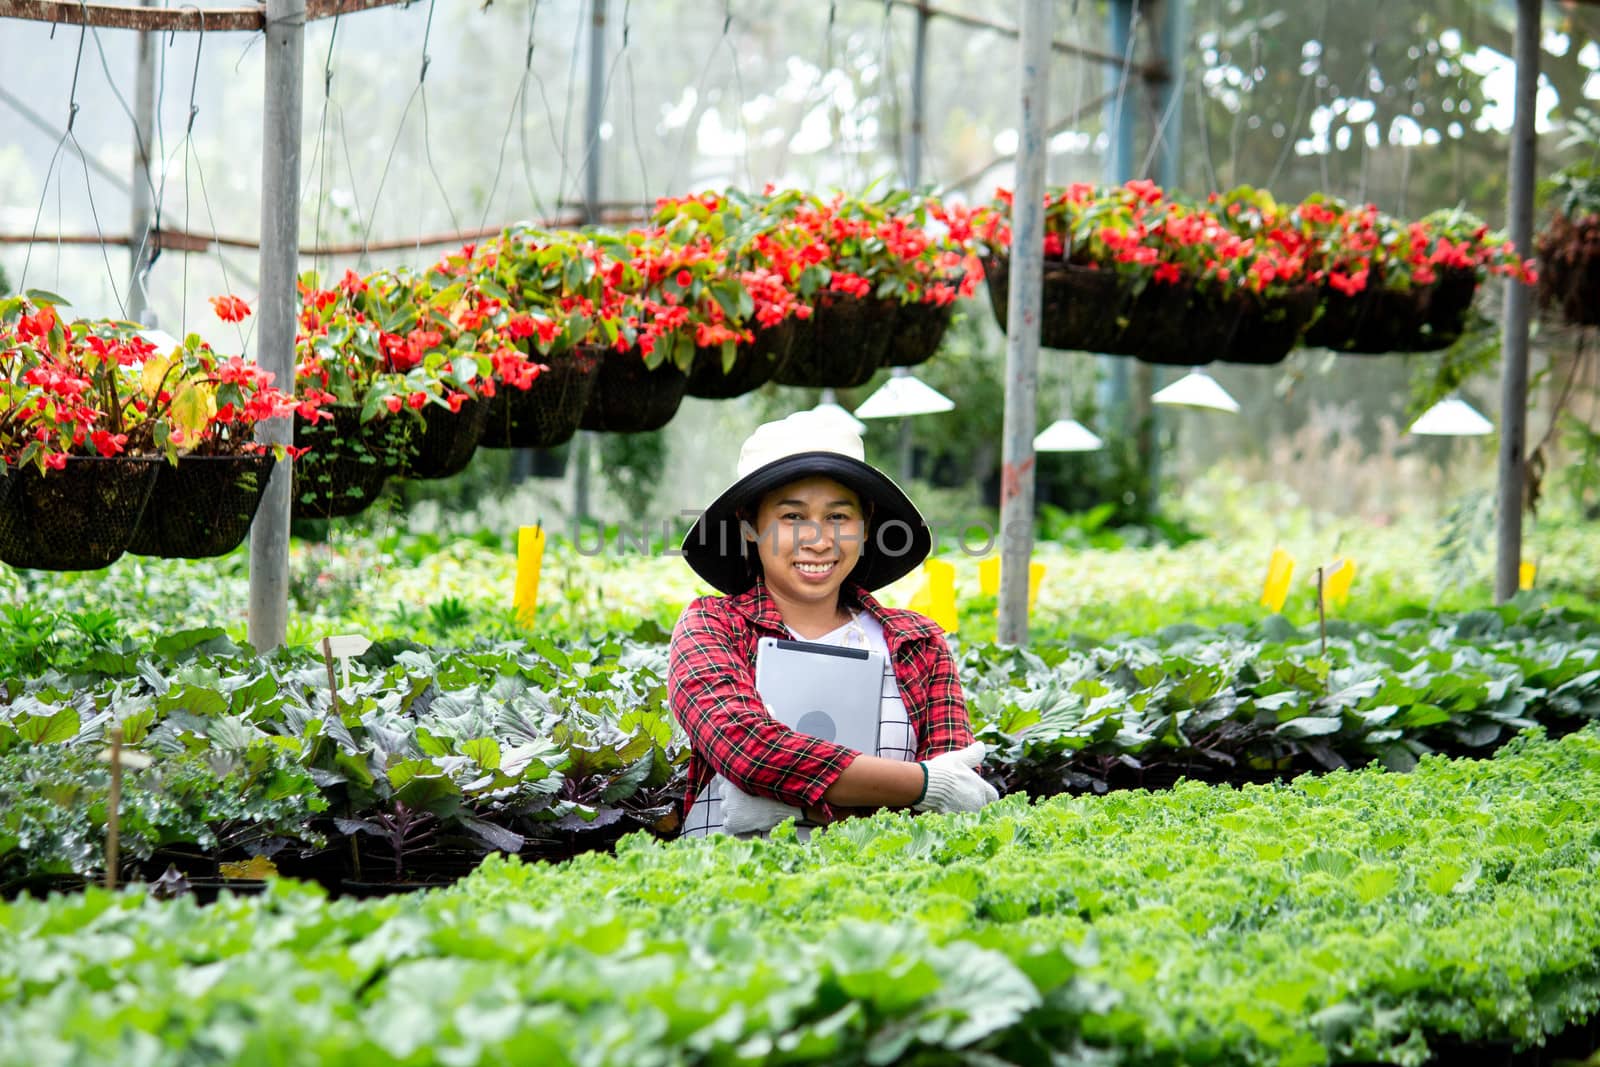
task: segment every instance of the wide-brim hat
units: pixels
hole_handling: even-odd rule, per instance
[[[728,594],[742,593],[753,585],[757,577],[756,547],[743,538],[738,511],[755,506],[767,492],[811,476],[826,476],[855,491],[870,514],[860,556],[845,580],[875,591],[914,570],[931,552],[932,535],[920,512],[892,479],[865,462],[862,439],[850,422],[828,411],[803,411],[758,427],[741,447],[735,481],[704,510],[683,541],[682,552],[693,570],[718,590]]]

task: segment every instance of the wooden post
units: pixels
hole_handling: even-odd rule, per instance
[[[331,712],[337,718],[340,714],[340,708],[338,690],[338,684],[335,673],[333,652],[330,638],[324,637],[322,647],[330,688],[331,706]]]
[[[1524,496],[1529,334],[1532,298],[1529,288],[1513,277],[1504,279],[1503,325],[1503,381],[1499,455],[1498,534],[1495,590],[1497,602],[1506,602],[1518,592],[1522,546],[1522,516]],[[1516,71],[1514,120],[1509,166],[1508,231],[1519,255],[1531,254],[1537,142],[1535,122],[1540,60],[1541,16],[1539,0],[1517,0],[1517,18],[1514,45]]]
[[[306,0],[267,0],[260,270],[259,323],[257,362],[273,375],[274,384],[286,390],[293,388],[294,346],[299,301],[297,292],[300,185],[300,157]],[[292,476],[291,463],[276,464],[251,529],[248,639],[260,653],[282,646],[287,637],[288,551]],[[293,419],[281,418],[258,423],[257,439],[265,443],[292,444]]]
[[[1023,0],[1020,37],[1019,140],[1011,254],[1001,488],[1001,580],[997,639],[1005,645],[1021,645],[1027,642],[1029,606],[1027,598],[1033,540],[1035,457],[1033,441],[1036,432],[1043,245],[1043,200],[1047,153],[1046,139],[1051,31],[1051,0]]]

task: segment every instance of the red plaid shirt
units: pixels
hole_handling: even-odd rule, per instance
[[[770,717],[754,686],[757,641],[762,636],[792,637],[760,579],[749,591],[733,596],[705,596],[690,602],[674,628],[669,651],[668,689],[671,708],[692,744],[683,817],[717,772],[743,792],[817,810],[825,821],[835,816],[822,797],[858,753],[836,744],[793,731]],[[938,625],[917,612],[885,608],[860,586],[846,586],[845,597],[880,621],[908,716],[917,734],[919,761],[967,746],[974,740],[954,662]]]

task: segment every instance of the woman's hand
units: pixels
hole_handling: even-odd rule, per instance
[[[945,753],[921,764],[927,773],[927,783],[922,796],[913,806],[916,810],[941,812],[976,811],[999,798],[994,787],[977,774],[976,769],[983,761],[986,751],[984,743],[974,742],[965,748]]]

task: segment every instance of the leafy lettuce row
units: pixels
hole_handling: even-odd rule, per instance
[[[95,758],[113,724],[157,763],[129,780],[130,803],[158,813],[127,828],[123,848],[134,865],[182,844],[227,860],[267,854],[289,869],[309,857],[347,866],[329,879],[425,880],[434,857],[450,856],[457,871],[490,849],[552,858],[604,846],[634,828],[672,833],[682,792],[686,743],[665,705],[665,652],[658,633],[586,643],[540,638],[447,651],[400,643],[378,645],[339,679],[336,703],[326,666],[306,648],[259,659],[215,629],[172,634],[149,649],[103,649],[72,670],[11,681],[0,690],[0,888],[42,875],[97,872],[104,809],[67,803],[104,797],[104,771]],[[1482,755],[1534,722],[1561,733],[1600,715],[1600,633],[1559,613],[1486,612],[1397,623],[1380,630],[1333,625],[1325,652],[1316,636],[1278,621],[1250,629],[1178,627],[1105,646],[966,647],[960,666],[978,734],[995,747],[987,771],[1006,791],[1035,795],[1171,783],[1178,777],[1246,782],[1375,762],[1404,771],[1429,752]],[[165,797],[190,770],[165,768],[169,759],[218,768],[215,796],[193,788],[176,807]],[[206,804],[226,794],[239,810],[212,812]],[[222,783],[240,765],[256,770]]]
[[[1425,757],[1409,776],[1372,768],[1234,790],[1191,783],[1170,791],[1028,801],[1015,795],[974,816],[881,816],[843,823],[803,844],[782,828],[772,840],[627,838],[613,855],[591,854],[557,866],[494,858],[453,889],[373,902],[325,902],[317,889],[293,884],[208,907],[103,892],[0,904],[0,1063],[675,1064],[807,1063],[1098,1064],[1423,1062],[1442,1041],[1537,1043],[1600,1006],[1600,730],[1590,728],[1555,741],[1526,735],[1487,761]]]

